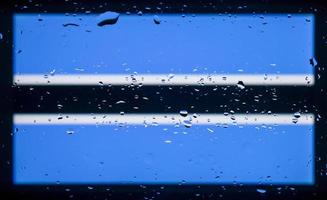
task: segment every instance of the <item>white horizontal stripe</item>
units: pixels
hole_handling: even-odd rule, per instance
[[[299,118],[295,118],[293,114],[231,114],[227,115],[221,114],[188,114],[188,116],[184,117],[178,114],[126,114],[122,115],[118,114],[14,114],[14,124],[26,124],[49,125],[72,125],[70,124],[97,125],[124,124],[131,125],[169,125],[182,124],[186,121],[191,121],[192,125],[223,125],[228,124],[247,125],[245,124],[254,125],[312,125],[314,122],[314,114],[302,114]],[[297,119],[296,124],[292,121]]]
[[[311,74],[291,74],[289,75],[283,74],[214,74],[210,75],[206,74],[179,74],[175,75],[171,74],[137,74],[133,75],[123,74],[111,74],[93,75],[87,74],[61,75],[46,75],[36,74],[30,75],[24,74],[26,75],[14,75],[14,84],[21,85],[128,85],[133,84],[138,85],[142,84],[143,85],[236,85],[239,81],[243,82],[245,86],[250,85],[304,85],[309,86],[314,84],[314,76]]]

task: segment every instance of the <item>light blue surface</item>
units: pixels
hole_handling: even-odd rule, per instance
[[[85,74],[120,73],[230,73],[236,74],[249,73],[263,74],[268,73],[295,74],[313,74],[313,68],[309,63],[309,59],[313,57],[314,17],[310,14],[294,14],[290,17],[285,14],[266,15],[262,18],[258,15],[227,15],[209,14],[188,15],[184,18],[180,15],[160,15],[161,25],[154,24],[152,15],[126,15],[122,14],[116,24],[103,27],[97,27],[97,15],[87,15],[67,16],[63,14],[15,14],[14,19],[14,74],[29,74],[34,73],[47,74],[54,70],[59,74],[87,73]],[[72,26],[63,27],[68,23],[76,23],[80,27]],[[37,21],[40,17],[44,21]]]
[[[14,125],[18,130],[14,135],[14,184],[21,184],[123,184],[127,183],[144,184],[196,184],[200,183],[209,184],[231,184],[235,183],[254,184],[313,184],[314,180],[313,144],[314,140],[313,127],[306,125],[287,125],[267,127],[246,126],[242,128],[235,126],[225,128],[213,126],[194,126],[190,128],[158,125],[146,127],[142,126],[119,127],[114,125],[104,126],[95,126],[61,125],[57,126],[37,125]],[[70,136],[67,131],[75,131]],[[164,142],[168,140],[172,143]]]

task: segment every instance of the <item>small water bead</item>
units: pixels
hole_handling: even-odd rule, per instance
[[[159,25],[161,22],[160,18],[158,17],[160,16],[154,15],[153,20],[155,24]]]
[[[189,120],[185,120],[184,119],[183,124],[186,128],[188,128],[192,127],[192,122]]]
[[[245,85],[244,85],[243,81],[238,81],[237,86],[237,87],[241,89],[245,89]]]
[[[98,21],[97,25],[101,27],[107,25],[111,25],[116,24],[119,18],[120,14],[116,12],[106,11],[108,12],[103,13],[98,16]]]
[[[256,191],[259,193],[264,194],[267,192],[265,189],[257,189]]]
[[[300,118],[301,117],[301,113],[300,112],[296,112],[292,115],[296,118]]]
[[[165,140],[164,142],[167,144],[171,144],[173,142],[170,140]]]
[[[185,110],[182,110],[179,112],[182,117],[186,117],[188,114],[189,113]]]

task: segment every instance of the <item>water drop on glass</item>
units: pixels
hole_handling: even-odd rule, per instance
[[[211,133],[215,132],[211,129],[209,128],[208,128],[206,129]]]
[[[97,25],[101,27],[107,25],[112,25],[116,23],[118,21],[120,14],[116,12],[106,11],[108,12],[103,13],[98,16],[98,21]]]
[[[159,17],[160,16],[154,15],[153,20],[155,24],[160,24],[161,22],[161,21]]]
[[[262,194],[266,193],[266,190],[264,189],[257,189],[257,192]]]
[[[310,58],[309,62],[311,66],[315,67],[317,64],[317,62],[315,58]]]
[[[192,122],[189,120],[185,120],[184,119],[183,124],[186,128],[188,128],[192,127]]]
[[[237,86],[238,88],[243,89],[245,88],[245,86],[243,82],[244,81],[238,81]]]
[[[167,144],[171,144],[173,142],[170,140],[165,140],[164,142]]]
[[[299,112],[295,112],[294,115],[295,118],[300,118],[301,117],[301,113]]]
[[[179,112],[182,117],[186,117],[188,114],[189,113],[185,110],[182,110]]]
[[[51,76],[54,76],[56,71],[54,68],[50,73]]]

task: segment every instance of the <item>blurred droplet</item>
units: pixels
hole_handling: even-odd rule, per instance
[[[188,114],[189,113],[185,110],[182,110],[179,112],[182,117],[186,117]]]
[[[317,64],[317,62],[315,58],[310,58],[309,62],[311,66],[312,65],[314,68]]]
[[[212,129],[208,128],[207,129],[208,131],[212,133],[214,132]]]
[[[75,23],[67,23],[62,25],[65,27],[69,27],[70,26],[75,27],[79,27],[79,25]]]
[[[50,73],[51,76],[54,76],[56,71],[54,68]]]
[[[117,100],[116,104],[125,104],[126,102],[122,100],[118,101]]]
[[[300,118],[301,117],[301,113],[299,112],[295,112],[294,115],[295,118]]]
[[[173,74],[169,74],[168,77],[168,81],[172,79],[172,77],[173,79],[175,75]]]
[[[160,24],[161,22],[161,21],[159,17],[160,16],[154,15],[153,20],[155,24]]]
[[[118,21],[120,14],[116,12],[107,11],[107,12],[100,14],[98,18],[98,21],[97,25],[101,27],[107,25],[112,25],[116,23]]]
[[[165,140],[164,142],[167,144],[171,144],[173,142],[170,140]]]
[[[185,120],[184,119],[183,124],[186,128],[188,128],[192,127],[192,122],[189,120]]]
[[[245,89],[245,85],[244,85],[243,81],[238,81],[237,86],[237,87],[241,89]]]
[[[258,192],[262,194],[266,193],[267,191],[264,189],[257,189],[257,193]]]

